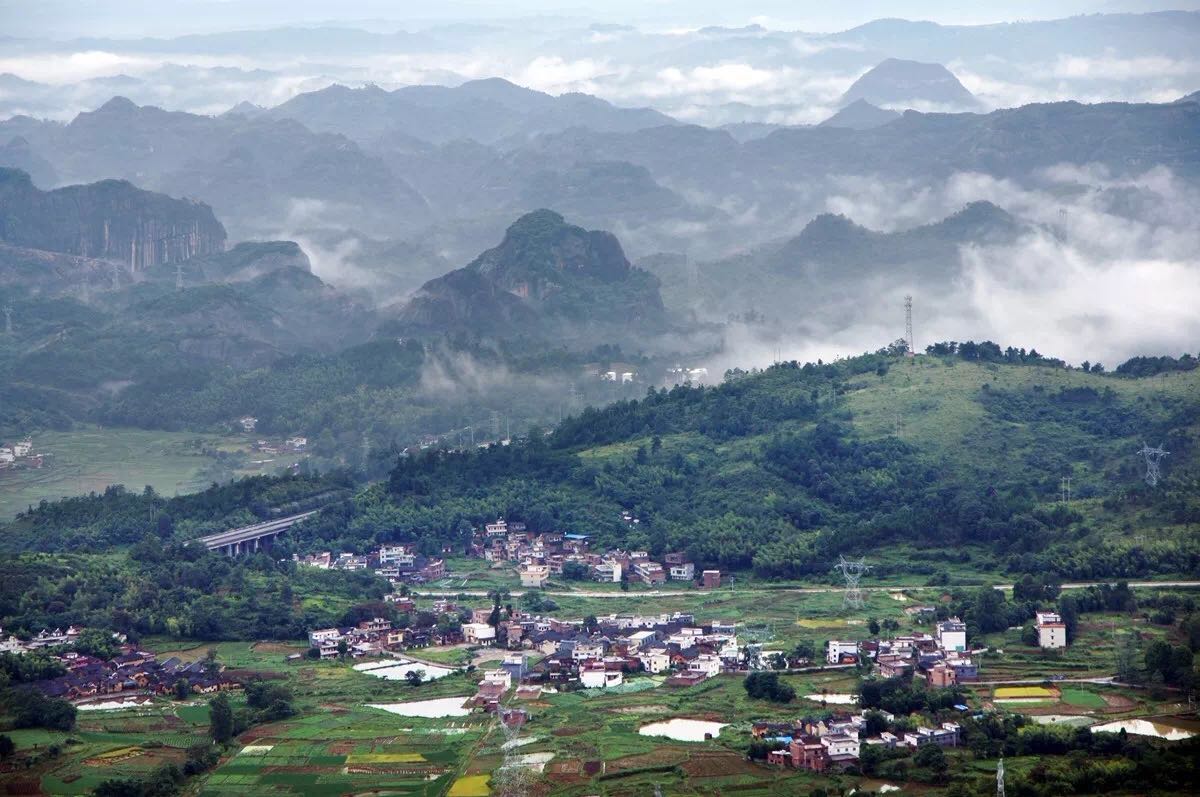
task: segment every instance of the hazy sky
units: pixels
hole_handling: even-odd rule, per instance
[[[1030,19],[1044,19],[1089,13],[1140,12],[1171,9],[1200,10],[1200,0],[1021,0],[999,3],[964,3],[959,0],[845,0],[836,4],[821,0],[759,0],[755,2],[732,2],[728,0],[605,0],[596,3],[573,0],[453,0],[439,3],[375,0],[344,0],[334,5],[324,0],[0,0],[0,31],[9,36],[158,36],[275,25],[367,21],[411,29],[447,21],[507,19],[531,15],[554,15],[578,19],[660,26],[742,25],[757,22],[773,27],[821,31],[840,30],[880,17],[927,19],[946,24],[972,24]]]

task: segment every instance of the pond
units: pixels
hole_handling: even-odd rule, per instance
[[[1030,719],[1039,724],[1056,724],[1065,725],[1073,727],[1081,727],[1093,724],[1095,720],[1089,716],[1083,715],[1046,714],[1044,715],[1027,715]]]
[[[411,661],[406,659],[397,659],[393,660],[365,662],[353,665],[353,669],[363,673],[387,680],[404,680],[410,671],[421,672],[423,680],[435,680],[451,674],[456,671],[450,668]]]
[[[819,694],[804,695],[805,699],[816,702],[824,702],[830,704],[852,704],[857,703],[858,699],[857,695],[846,693],[831,693]]]
[[[418,701],[384,704],[368,704],[368,707],[378,709],[402,716],[431,718],[467,716],[472,711],[464,706],[469,697],[463,696]]]
[[[1185,729],[1166,723],[1142,719],[1127,719],[1107,723],[1102,725],[1093,726],[1092,731],[1097,732],[1105,732],[1118,733],[1123,729],[1130,734],[1152,736],[1173,741],[1192,738],[1196,734]]]
[[[700,742],[705,741],[706,734],[714,738],[719,735],[720,730],[728,724],[685,718],[674,718],[669,720],[650,724],[639,728],[639,734],[646,736],[662,736],[681,741]]]
[[[133,698],[120,698],[112,700],[76,704],[76,708],[81,711],[93,711],[118,710],[138,707],[149,704],[153,701],[148,697],[137,697]]]

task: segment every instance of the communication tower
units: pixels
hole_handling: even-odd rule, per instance
[[[914,356],[915,352],[912,313],[913,300],[911,295],[905,295],[905,341],[907,348],[907,356]]]

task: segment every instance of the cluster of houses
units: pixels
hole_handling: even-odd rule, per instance
[[[739,646],[733,623],[714,622],[697,624],[693,615],[681,613],[647,616],[617,614],[596,618],[594,624],[527,613],[514,608],[493,619],[494,608],[461,609],[450,601],[440,600],[425,612],[418,612],[411,598],[392,594],[387,598],[411,618],[425,615],[425,624],[398,628],[382,617],[363,621],[354,627],[316,629],[309,633],[310,646],[321,658],[387,655],[430,645],[463,644],[484,647],[500,647],[516,652],[523,663],[530,654],[538,659],[534,665],[521,667],[518,680],[525,685],[577,685],[583,688],[604,688],[622,685],[627,674],[638,672],[667,675],[667,685],[688,686],[727,671],[741,671],[763,665],[759,645]]]
[[[186,662],[174,656],[158,662],[155,653],[141,650],[132,645],[123,645],[120,653],[108,661],[73,651],[52,656],[67,669],[64,675],[31,684],[47,696],[77,701],[113,694],[175,694],[181,681],[185,682],[187,693],[204,694],[240,687],[241,682],[217,663],[204,660]]]
[[[418,554],[411,545],[384,545],[366,555],[324,552],[303,556],[293,555],[297,565],[322,569],[349,570],[373,570],[378,575],[387,579],[394,584],[407,583],[424,583],[443,578],[446,574],[445,561],[440,558],[433,558]]]
[[[174,657],[158,661],[155,653],[142,650],[135,645],[128,644],[124,635],[114,634],[114,640],[120,643],[119,652],[107,661],[72,649],[84,629],[77,626],[70,626],[66,629],[43,630],[28,639],[21,639],[14,635],[4,636],[0,629],[0,654],[23,655],[33,652],[44,652],[64,668],[65,674],[34,682],[30,685],[46,695],[76,701],[112,694],[172,694],[181,680],[186,681],[188,692],[207,693],[240,686],[240,681],[225,672],[219,664],[205,660],[186,662]]]
[[[33,451],[33,443],[29,437],[21,441],[0,446],[0,471],[23,468],[41,468],[44,463],[44,455]]]
[[[263,439],[257,439],[253,445],[253,450],[259,453],[273,455],[277,455],[285,453],[301,453],[307,450],[308,438],[301,436],[294,436],[280,442]]]
[[[596,582],[618,583],[624,580],[653,586],[672,581],[696,583],[703,588],[717,588],[722,583],[720,570],[703,570],[697,578],[697,568],[684,553],[666,553],[661,562],[653,560],[647,551],[625,551],[618,548],[599,553],[590,550],[588,535],[557,532],[535,534],[527,531],[525,524],[498,519],[474,534],[471,545],[472,554],[494,563],[517,563],[521,586],[529,588],[543,588],[553,576],[562,576],[567,568],[574,568]],[[636,525],[640,520],[625,512],[623,519],[628,525]]]
[[[36,651],[68,646],[76,642],[83,628],[72,625],[66,629],[56,628],[52,631],[45,629],[28,639],[21,639],[11,633],[6,637],[0,628],[0,654],[22,655],[30,651]]]
[[[935,625],[935,634],[913,633],[888,639],[857,641],[830,640],[827,644],[826,659],[829,664],[858,664],[864,657],[871,660],[881,677],[896,677],[910,674],[922,676],[930,687],[946,687],[978,679],[978,666],[972,658],[966,639],[966,624],[955,616]]]
[[[885,731],[876,736],[863,739],[867,723],[865,710],[856,713],[834,712],[818,717],[807,717],[791,722],[757,722],[752,725],[751,733],[755,739],[777,742],[782,746],[768,753],[767,761],[771,764],[821,772],[858,765],[862,744],[879,745],[889,748],[908,747],[914,749],[931,744],[947,747],[957,747],[961,741],[961,727],[955,722],[944,722],[935,727],[922,727],[900,735]],[[896,719],[890,713],[880,711],[890,725]]]

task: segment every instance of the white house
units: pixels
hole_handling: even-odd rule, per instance
[[[1066,626],[1059,614],[1051,612],[1037,612],[1035,615],[1039,646],[1044,649],[1060,649],[1067,647]]]
[[[519,572],[522,587],[536,588],[540,588],[544,587],[550,576],[550,569],[548,565],[530,564],[521,568]]]
[[[669,577],[671,580],[684,581],[692,581],[695,577],[695,564],[687,561],[686,563],[671,565],[669,569]]]
[[[665,671],[670,668],[670,657],[664,652],[660,650],[656,650],[638,655],[646,672],[653,674],[657,674]]]
[[[710,654],[701,654],[688,663],[688,670],[694,672],[700,672],[704,674],[706,678],[715,676],[719,674],[721,670],[721,661],[718,656]]]
[[[829,640],[827,648],[827,662],[831,664],[837,664],[841,663],[842,657],[846,655],[857,657],[859,654],[859,643],[856,641],[849,641]]]
[[[623,681],[623,673],[618,670],[607,670],[602,663],[593,665],[585,665],[580,672],[580,681],[584,688],[604,688],[621,685]]]
[[[835,759],[840,756],[858,758],[860,749],[859,738],[845,734],[828,734],[821,737],[821,742],[826,748],[831,759]]]
[[[945,651],[966,651],[966,624],[955,616],[945,621],[937,624],[938,642],[940,648]]]
[[[506,690],[510,689],[512,685],[512,675],[507,669],[497,669],[495,670],[489,670],[484,672],[482,682],[488,683],[499,684]]]
[[[496,629],[492,626],[486,623],[467,623],[462,626],[464,641],[469,644],[490,645],[494,643],[496,639]]]

